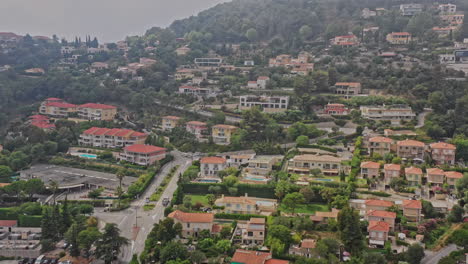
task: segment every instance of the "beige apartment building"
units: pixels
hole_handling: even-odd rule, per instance
[[[144,133],[138,132],[133,130],[113,128],[113,129],[106,128],[92,127],[81,134],[78,141],[79,145],[84,146],[89,146],[107,148],[119,148],[131,145],[138,144],[144,144],[145,141],[148,135]]]
[[[438,168],[428,168],[426,171],[427,183],[428,183],[432,186],[437,186],[442,187],[442,186],[444,183],[445,176],[445,172],[442,170]]]
[[[399,141],[397,143],[397,154],[399,157],[413,160],[414,159],[424,160],[425,145],[423,142],[419,141],[406,139],[407,140]]]
[[[367,162],[362,162],[360,166],[361,170],[361,176],[364,178],[374,179],[379,177],[380,165],[379,163],[370,161],[365,161]]]
[[[303,155],[296,155],[293,159],[289,160],[288,167],[288,172],[293,173],[302,174],[306,174],[306,175],[310,174],[310,169],[320,169],[324,175],[338,175],[342,168],[341,163],[343,159],[329,155],[315,155],[305,154]]]
[[[110,121],[114,120],[117,113],[117,107],[110,105],[90,103],[85,104],[77,106],[77,111],[79,118],[89,120],[97,120]]]
[[[393,141],[391,138],[383,137],[379,136],[377,137],[373,137],[369,139],[368,149],[368,153],[372,156],[375,152],[376,153],[382,156],[391,152],[391,148]]]
[[[213,226],[214,214],[210,213],[186,213],[179,210],[169,213],[168,217],[173,219],[175,223],[180,223],[182,226],[182,237],[186,238],[193,237],[198,237],[201,231],[207,230],[212,234]]]
[[[211,132],[212,138],[214,143],[220,145],[229,145],[231,141],[232,136],[238,128],[238,127],[230,125],[219,124],[212,127],[212,134]]]
[[[257,156],[249,161],[247,166],[244,171],[244,172],[248,174],[266,176],[272,171],[274,165],[279,162],[283,159],[283,156],[279,155],[266,155],[262,156]]]
[[[405,168],[405,176],[408,182],[409,186],[418,186],[422,184],[422,181],[423,173],[421,169],[416,167],[408,167],[410,168]]]
[[[399,164],[384,164],[384,183],[387,185],[389,185],[392,179],[397,178],[399,178],[401,175],[401,165]]]
[[[246,194],[245,196],[237,197],[232,197],[221,195],[223,196],[215,201],[215,205],[219,207],[224,207],[224,209],[217,209],[217,212],[231,213],[236,214],[256,214],[269,215],[277,210],[277,200],[273,199],[269,199],[253,197],[250,197]]]
[[[181,118],[176,116],[165,116],[163,117],[162,118],[162,129],[166,131],[169,131],[177,127],[178,123]]]

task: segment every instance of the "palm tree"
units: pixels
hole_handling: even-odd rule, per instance
[[[119,187],[117,188],[117,192],[116,192],[118,196],[118,206],[120,209],[121,197],[123,193],[122,185],[122,181],[125,176],[125,170],[123,169],[119,169],[116,174],[117,179],[118,177],[119,183]]]
[[[129,240],[127,238],[120,236],[120,230],[116,224],[106,224],[103,234],[100,240],[96,244],[96,250],[95,254],[98,259],[104,260],[105,264],[111,264],[114,259],[119,255],[121,251],[121,247],[129,244]]]

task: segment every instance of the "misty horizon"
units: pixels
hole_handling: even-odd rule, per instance
[[[3,0],[0,12],[0,32],[12,32],[22,35],[29,34],[33,36],[46,36],[51,37],[55,34],[60,38],[71,40],[78,36],[84,39],[85,36],[97,37],[100,42],[113,42],[125,39],[126,36],[141,35],[152,27],[167,27],[175,20],[185,18],[196,14],[219,3],[225,2],[228,0],[175,0],[171,1],[163,0],[138,0],[134,1],[120,0],[82,0],[78,1],[68,0]]]

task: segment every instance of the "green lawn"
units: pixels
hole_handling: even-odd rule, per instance
[[[295,210],[295,213],[301,213],[312,214],[316,212],[317,211],[322,211],[324,212],[329,211],[327,204],[313,203],[311,204],[302,204],[298,206]],[[291,213],[291,210],[287,209],[282,203],[279,207],[279,208],[282,212]]]
[[[206,195],[193,195],[189,194],[191,195],[185,195],[186,198],[187,196],[191,197],[192,201],[192,205],[194,205],[199,202],[200,203],[204,206],[208,206],[208,202],[205,196]]]

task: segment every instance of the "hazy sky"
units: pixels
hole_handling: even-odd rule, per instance
[[[152,26],[168,26],[173,20],[187,17],[205,9],[228,0],[0,0],[0,32],[13,32],[21,34],[41,35],[50,36],[57,33],[57,36],[72,39],[77,35],[84,37],[86,35],[97,36],[101,42],[106,41],[115,41],[123,39],[128,35],[142,34]]]

